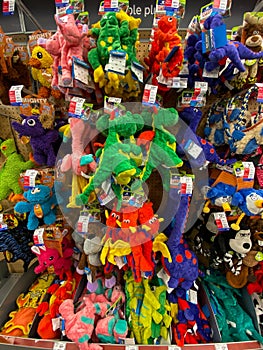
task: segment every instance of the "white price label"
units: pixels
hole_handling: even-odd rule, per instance
[[[210,78],[217,78],[219,77],[219,73],[220,67],[217,68],[211,71],[207,71],[206,68],[207,67],[204,67],[203,72],[203,77]]]
[[[66,348],[67,343],[66,345],[66,343],[61,341],[59,342],[56,341],[55,343],[54,341],[53,350],[65,350]]]
[[[153,85],[147,84],[145,86],[142,102],[145,104],[155,104],[156,100],[157,90],[158,92],[158,87]]]
[[[39,228],[35,230],[33,235],[33,239],[34,245],[38,246],[43,245],[44,245],[44,228]]]
[[[191,177],[187,176],[182,176],[181,179],[181,194],[184,195],[192,195],[193,189],[193,179]]]
[[[88,65],[84,62],[74,59],[73,62],[73,66],[74,78],[79,81],[88,86],[89,88],[94,89],[95,89],[95,86],[93,82],[89,73],[89,69]]]
[[[36,177],[38,173],[38,171],[36,170],[30,169],[28,170],[27,170],[24,176],[24,187],[29,188],[34,188],[36,184]]]
[[[140,348],[136,345],[127,345],[126,347],[125,345],[125,350],[137,350]]]
[[[3,213],[1,213],[0,216],[0,223],[3,223]]]
[[[228,345],[224,343],[215,343],[214,346],[215,346],[215,350],[228,350]]]
[[[178,346],[174,345],[170,345],[169,347],[168,345],[168,350],[181,350],[182,348]]]
[[[54,332],[59,329],[60,329],[61,325],[61,318],[59,317],[55,318],[53,318],[52,321],[52,328]]]
[[[112,50],[110,53],[109,63],[105,66],[105,70],[109,72],[112,72],[123,75],[125,74],[126,64],[126,53],[122,51],[116,51]]]
[[[70,102],[69,108],[68,115],[72,117],[80,117],[82,115],[83,111],[83,106],[85,102],[85,99],[77,97],[73,97]]]
[[[195,159],[197,159],[201,153],[202,152],[202,148],[193,141],[189,139],[184,147],[185,151],[191,156]]]
[[[187,88],[188,82],[188,78],[180,78],[180,88],[183,89]]]
[[[189,292],[189,301],[194,304],[198,304],[197,293],[197,291],[190,289]]]
[[[227,9],[228,1],[229,0],[214,0],[214,5],[212,6],[216,9],[222,10],[226,10]]]
[[[215,222],[219,231],[225,231],[229,230],[229,226],[225,212],[217,212],[219,213],[214,213],[214,216]]]
[[[208,89],[208,83],[206,82],[195,82],[195,89],[200,89],[201,93],[204,92],[206,92]]]
[[[243,179],[248,181],[253,180],[254,180],[255,174],[255,167],[253,163],[254,162],[242,162],[244,167],[243,174]]]
[[[97,192],[98,201],[99,200],[101,205],[105,205],[114,199],[116,196],[114,192],[111,187],[111,181],[109,180],[107,180],[103,182],[101,186],[101,190],[98,194]]]
[[[13,106],[18,106],[22,105],[22,97],[21,93],[24,86],[25,85],[15,85],[17,86],[12,86],[9,91],[9,96],[10,104]]]
[[[139,82],[143,83],[143,75],[144,67],[141,65],[135,62],[132,62],[131,68],[132,74],[133,72],[136,78]]]

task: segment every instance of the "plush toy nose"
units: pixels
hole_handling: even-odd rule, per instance
[[[257,208],[263,208],[263,200],[259,200],[255,201],[255,204]]]
[[[5,151],[7,148],[7,146],[2,146],[1,150],[2,148],[2,151]]]
[[[40,60],[39,60],[35,58],[31,58],[28,63],[30,66],[35,68],[39,69],[41,68],[41,64]]]
[[[250,244],[248,243],[244,243],[243,246],[244,249],[249,249],[250,248]]]

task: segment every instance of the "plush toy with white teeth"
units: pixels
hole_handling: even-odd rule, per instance
[[[231,228],[235,230],[239,230],[240,229],[239,225],[241,221],[246,215],[251,217],[252,216],[259,216],[263,217],[263,190],[259,190],[251,188],[249,189],[241,189],[237,192],[234,195],[232,199],[232,205],[237,207],[241,209],[242,213],[238,219],[237,222],[231,225]]]
[[[56,198],[52,191],[50,187],[43,185],[39,185],[31,190],[26,191],[23,195],[27,202],[22,201],[17,203],[14,208],[14,211],[20,214],[29,213],[28,216],[27,228],[30,230],[34,230],[38,227],[40,218],[42,219],[46,225],[50,225],[55,223],[56,217],[54,209],[56,204]]]

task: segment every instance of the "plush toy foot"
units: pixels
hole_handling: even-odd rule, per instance
[[[95,282],[89,282],[88,280],[87,286],[87,290],[91,292],[91,293],[95,292],[98,288],[99,287],[97,279]]]
[[[116,177],[117,184],[118,183],[122,185],[126,185],[131,181],[131,177],[136,174],[136,169],[129,169],[131,170],[123,171],[123,172],[118,174]]]
[[[120,319],[118,320],[117,320],[113,330],[113,332],[116,342],[119,343],[119,339],[121,338],[125,338],[128,332],[128,328],[126,320],[122,320]]]
[[[231,223],[231,228],[236,231],[239,231],[240,230],[240,226],[238,224],[234,223],[232,225]]]
[[[210,208],[208,207],[204,207],[203,209],[203,213],[207,213],[206,214],[210,212]]]
[[[94,70],[94,81],[95,83],[99,83],[99,87],[102,88],[105,84],[106,80],[105,79],[105,74],[102,66],[100,65],[99,67]]]
[[[23,195],[24,194],[13,194],[11,195],[10,195],[9,199],[11,202],[15,202],[16,204],[16,202],[25,201],[25,199]]]
[[[116,284],[116,278],[117,277],[113,276],[112,277],[107,279],[106,277],[105,280],[105,287],[109,289],[114,287]]]

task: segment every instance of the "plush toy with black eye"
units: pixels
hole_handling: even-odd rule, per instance
[[[231,210],[231,206],[230,206],[232,199],[232,197],[236,191],[236,187],[220,182],[214,186],[210,188],[206,194],[207,201],[203,209],[204,214],[205,213],[209,213],[210,211],[210,207],[211,203],[214,206],[222,207],[225,212],[230,212]]]
[[[34,230],[38,227],[39,223],[39,219],[43,219],[44,223],[48,225],[54,224],[56,219],[54,208],[56,204],[56,198],[52,191],[48,186],[43,185],[39,185],[31,190],[26,191],[23,195],[27,201],[19,202],[14,206],[14,211],[18,213],[28,213],[28,219],[27,228],[30,230]]]
[[[231,228],[238,231],[240,228],[240,223],[245,216],[262,216],[263,214],[263,190],[261,189],[258,190],[253,188],[248,188],[246,189],[241,189],[233,195],[232,202],[231,204],[241,209],[242,213],[238,219],[237,222],[231,225]]]
[[[53,129],[54,121],[52,117],[48,115],[43,114],[39,115],[26,116],[22,115],[23,120],[21,124],[17,122],[12,122],[12,126],[19,134],[19,138],[25,136],[30,138],[30,142],[33,152],[33,156],[36,163],[40,165],[55,166],[56,156],[54,148],[55,143],[59,141],[59,132],[55,129]]]

